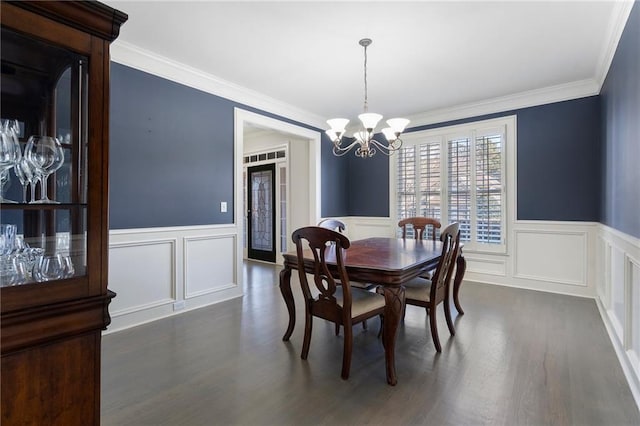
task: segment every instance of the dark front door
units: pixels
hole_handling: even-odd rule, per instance
[[[247,228],[248,244],[248,258],[253,259],[275,262],[276,256],[275,213],[275,164],[267,164],[248,168],[247,185],[248,195]]]

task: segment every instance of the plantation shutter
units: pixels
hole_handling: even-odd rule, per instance
[[[471,139],[468,137],[460,137],[447,140],[448,157],[447,155],[448,177],[447,193],[448,209],[448,222],[458,222],[460,226],[460,241],[471,241],[471,210],[472,206],[471,181]]]
[[[416,214],[416,163],[415,158],[416,146],[406,146],[397,153],[398,158],[397,201],[397,207],[398,219],[415,216]]]
[[[420,188],[420,196],[419,215],[434,218],[440,220],[442,215],[441,208],[442,201],[441,198],[441,166],[440,143],[427,143],[419,146],[420,151],[419,164]],[[432,238],[433,228],[428,226],[425,238]]]
[[[502,240],[502,219],[504,206],[503,185],[503,139],[500,133],[476,136],[475,150],[476,176],[476,241],[480,243],[487,243],[500,244]]]

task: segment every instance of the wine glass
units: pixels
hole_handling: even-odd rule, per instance
[[[25,155],[27,159],[32,165],[37,173],[41,174],[41,181],[42,195],[41,199],[32,203],[59,203],[49,199],[47,195],[47,182],[49,175],[61,167],[64,162],[64,155],[63,150],[57,138],[48,136],[31,136],[28,141],[25,151]]]
[[[21,151],[18,136],[19,128],[17,128],[17,120],[5,120],[0,127],[0,174],[8,176],[8,170],[16,164],[21,158]],[[0,202],[5,203],[17,203],[14,201],[3,199],[1,187],[0,189]]]
[[[31,188],[31,202],[35,201],[35,185],[38,177],[34,175],[34,171],[32,166],[27,159],[23,156],[14,166],[14,171],[20,182],[22,186],[23,193],[22,202],[27,204],[27,184],[29,184]]]

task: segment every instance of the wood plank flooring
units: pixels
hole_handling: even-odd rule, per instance
[[[298,316],[296,328],[290,342],[281,342],[288,316],[277,286],[279,267],[249,262],[245,266],[245,297],[104,336],[102,359],[102,425],[113,425],[389,425],[421,424],[438,425],[640,425],[640,415],[593,300],[489,285],[464,283],[460,298],[466,314],[455,318],[457,336],[450,337],[441,310],[438,319],[443,352],[437,355],[432,342],[425,310],[410,306],[398,334],[396,350],[398,386],[386,385],[383,348],[377,336],[379,321],[370,321],[367,332],[357,325],[354,329],[354,348],[350,380],[340,379],[343,336],[335,337],[333,325],[315,319],[309,359],[300,360],[303,330],[301,295],[297,281],[292,280]]]

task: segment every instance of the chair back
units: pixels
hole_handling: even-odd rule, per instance
[[[343,222],[336,219],[324,219],[319,222],[317,226],[327,229],[329,229],[342,233],[346,230],[346,226]]]
[[[459,224],[455,222],[446,227],[443,231],[441,236],[442,244],[442,253],[436,270],[431,280],[431,291],[430,298],[436,304],[443,300],[447,296],[450,281],[453,274],[453,270],[455,266],[459,245],[460,234],[459,229]]]
[[[407,234],[407,228],[410,224],[414,231],[414,238],[417,240],[423,238],[426,230],[427,225],[432,227],[432,237],[433,241],[436,241],[436,229],[441,229],[441,223],[437,219],[425,217],[411,217],[403,219],[398,222],[398,226],[402,228],[402,238],[405,239]]]
[[[350,318],[351,312],[351,292],[348,277],[344,263],[344,250],[350,246],[350,241],[346,236],[330,229],[314,226],[300,228],[292,233],[292,238],[296,246],[299,277],[307,307],[313,310],[314,315],[333,321],[342,316],[342,312]],[[313,282],[319,293],[317,299],[313,299],[304,265],[305,264],[304,253],[308,248],[311,252],[313,257]],[[342,286],[342,309],[339,309],[335,295],[337,286]],[[335,264],[327,264],[327,255],[335,258]]]

